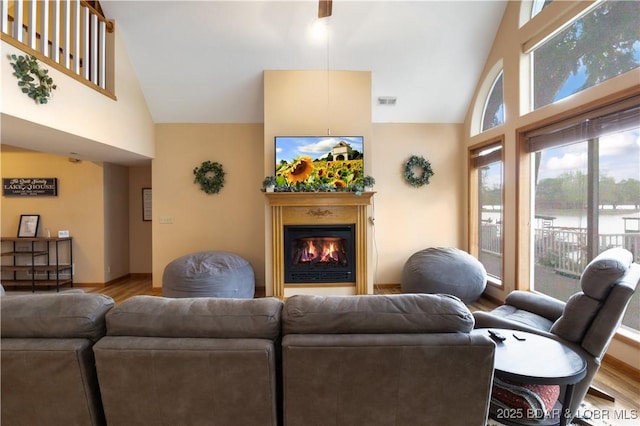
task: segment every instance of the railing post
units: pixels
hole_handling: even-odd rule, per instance
[[[28,40],[28,46],[35,50],[39,49],[37,48],[37,33],[36,29],[37,21],[37,1],[31,0],[28,5],[29,5],[28,18],[28,28],[27,32]],[[22,26],[22,22],[15,24]]]
[[[73,0],[72,6],[74,11],[74,18],[73,55],[74,53],[73,62],[73,70],[76,74],[80,75],[81,71],[80,66],[80,38],[81,28],[81,13],[80,0]]]
[[[52,13],[53,17],[52,34],[52,42],[51,57],[55,62],[60,63],[60,18],[61,14],[60,7],[60,0],[51,0],[53,3],[53,9]]]
[[[98,31],[98,20],[97,15],[91,14],[91,73],[91,80],[94,84],[98,85],[98,40],[99,36]]]
[[[0,7],[2,15],[1,17],[0,24],[0,31],[7,34],[9,33],[8,26],[8,4],[9,0],[0,0]]]
[[[99,72],[99,86],[104,89],[106,80],[106,25],[105,21],[99,21],[99,41],[100,43],[98,51],[99,53],[99,65],[100,63]]]
[[[41,9],[41,52],[45,57],[50,57],[48,45],[49,39],[49,1],[44,1],[40,4],[42,4]]]
[[[24,3],[21,1],[15,1],[14,4],[14,15],[13,34],[13,38],[20,42],[23,42],[23,36],[22,25],[24,14]]]
[[[89,46],[90,24],[90,10],[86,7],[82,7],[82,17],[84,32],[83,30],[84,36],[83,35],[84,45],[84,53],[83,55],[84,59],[83,65],[83,76],[86,80],[90,80],[89,70],[90,70],[89,58],[90,44]]]
[[[70,18],[70,11],[71,5],[69,0],[64,0],[64,11],[62,17],[63,22],[62,27],[63,38],[62,36],[63,54],[62,63],[66,69],[70,69],[70,32],[71,21]]]

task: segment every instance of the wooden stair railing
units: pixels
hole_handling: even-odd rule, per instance
[[[0,35],[2,40],[52,66],[60,71],[114,99],[113,86],[113,40],[114,22],[106,19],[98,1],[89,2],[82,0],[15,0],[11,2],[7,0],[0,0],[1,13],[0,26]]]

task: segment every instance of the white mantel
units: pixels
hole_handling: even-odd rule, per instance
[[[350,192],[275,192],[266,194],[271,210],[271,235],[273,296],[284,298],[296,294],[373,294],[373,281],[368,271],[370,238],[368,230],[368,207],[375,192],[365,192],[360,195]],[[284,282],[284,258],[283,237],[285,225],[315,225],[317,224],[355,224],[355,257],[356,281],[351,283],[316,283],[288,284]]]

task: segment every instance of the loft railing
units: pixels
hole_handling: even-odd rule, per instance
[[[68,75],[93,87],[107,95],[113,97],[113,34],[114,22],[108,20],[86,1],[78,0],[0,0],[1,13],[0,28],[3,40],[49,64]]]

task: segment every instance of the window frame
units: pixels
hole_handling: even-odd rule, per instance
[[[608,109],[617,109],[617,105],[624,103],[640,96],[640,86],[630,89],[624,90],[553,116],[535,122],[523,127],[516,129],[516,216],[517,224],[515,267],[516,271],[515,290],[538,292],[532,289],[534,255],[533,250],[531,212],[534,206],[533,196],[534,192],[531,176],[533,172],[531,165],[530,152],[528,146],[528,139],[533,132],[565,122],[574,121],[590,115],[601,115]],[[628,343],[640,349],[640,333],[621,328],[616,332]]]
[[[501,277],[499,278],[488,274],[487,279],[487,284],[504,291],[505,263],[504,249],[505,237],[504,233],[505,207],[505,136],[503,134],[468,147],[467,157],[468,159],[468,203],[469,209],[468,213],[469,223],[468,243],[469,253],[479,259],[480,228],[479,194],[480,169],[474,163],[474,154],[493,145],[500,145],[500,160],[502,164],[503,183],[502,188],[501,195],[503,230],[500,237],[502,250],[501,261]]]

